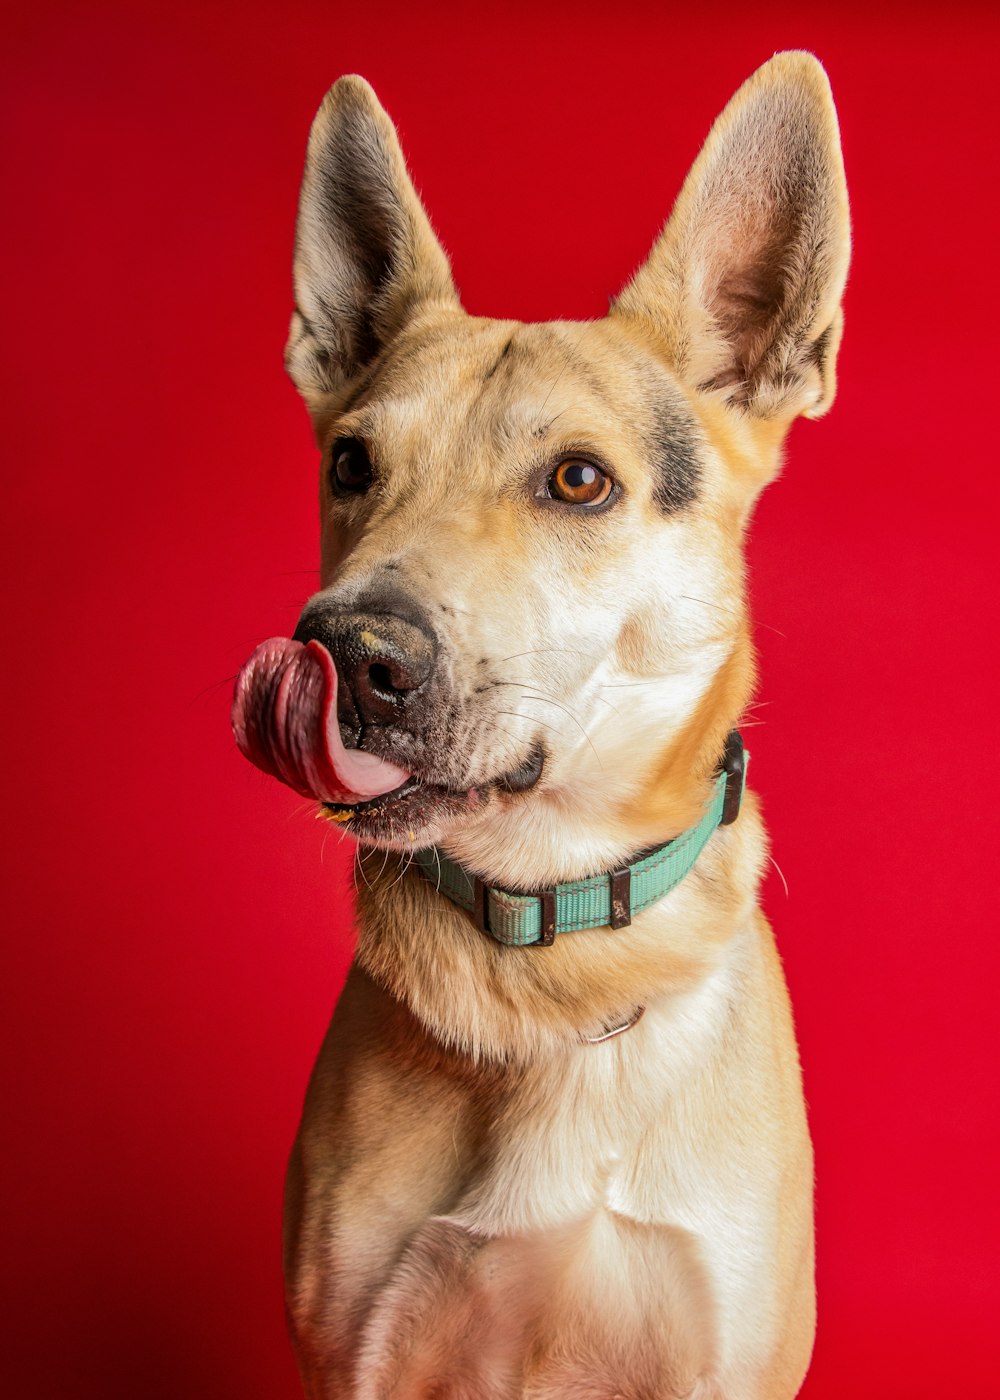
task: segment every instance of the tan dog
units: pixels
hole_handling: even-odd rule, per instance
[[[468,318],[406,171],[392,125],[363,80],[344,77],[326,97],[311,134],[299,217],[289,371],[307,401],[322,450],[322,586],[268,677],[242,701],[236,731],[254,760],[315,796],[361,844],[358,952],[310,1086],[288,1180],[286,1272],[292,1329],[308,1396],[358,1400],[634,1400],[791,1398],[804,1379],[814,1332],[811,1154],[787,993],[771,933],[755,901],[766,841],[753,798],[709,839],[688,874],[628,925],[561,933],[549,947],[503,947],[409,860],[432,847],[499,890],[541,890],[613,871],[697,825],[707,808],[719,759],[754,685],[740,546],[758,492],[775,475],[789,423],[830,406],[849,248],[848,206],[834,108],[825,74],[811,55],[787,52],[767,63],[740,90],[716,124],[649,259],[601,322],[529,325]],[[322,754],[308,734],[324,683],[338,708]],[[308,656],[309,677],[271,684]]]

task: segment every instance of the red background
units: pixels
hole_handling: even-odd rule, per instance
[[[786,476],[764,496],[750,549],[767,722],[747,732],[788,896],[774,875],[765,888],[797,1009],[818,1158],[820,1334],[807,1400],[995,1395],[997,1211],[994,1041],[997,991],[994,770],[996,459],[988,407],[996,380],[996,7],[821,9],[715,6],[536,4],[499,9],[387,4],[173,4],[22,5],[4,47],[4,364],[6,745],[7,946],[2,973],[13,1040],[5,1054],[9,1243],[1,1390],[10,1400],[294,1397],[299,1392],[283,1330],[279,1258],[280,1184],[304,1083],[349,957],[348,862],[296,798],[237,758],[227,729],[228,677],[257,638],[291,628],[315,570],[314,457],[305,415],[282,373],[293,215],[308,123],[327,85],[342,71],[363,71],[390,109],[471,311],[531,318],[597,315],[646,250],[714,116],[743,78],[777,48],[810,47],[827,63],[840,109],[856,233],[839,401],[827,421],[795,427]]]

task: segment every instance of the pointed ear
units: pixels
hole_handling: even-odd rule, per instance
[[[436,238],[408,174],[393,125],[366,81],[352,74],[340,79],[327,94],[311,129],[297,220],[294,268],[295,307],[286,352],[286,367],[310,408],[369,363],[422,304],[458,305],[447,258]]]
[[[810,53],[790,52],[776,55],[743,85],[717,120],[687,180],[668,223],[646,262],[615,303],[611,314],[643,321],[664,345],[675,368],[692,388],[713,391],[757,416],[791,419],[800,414],[816,418],[832,404],[835,391],[835,362],[842,326],[841,301],[849,262],[850,232],[847,196],[836,113],[825,71]]]

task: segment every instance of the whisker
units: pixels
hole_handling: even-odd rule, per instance
[[[784,888],[786,899],[789,897],[789,890],[787,882],[782,871],[777,862],[769,852],[768,859],[778,873]]]
[[[564,349],[565,360],[563,365],[552,384],[539,409],[540,418],[549,399],[571,363],[570,352]],[[582,341],[590,326],[590,322],[584,322],[581,328],[580,333],[576,338],[572,347],[574,354]]]
[[[371,848],[367,849],[359,845],[356,850],[355,871],[355,887],[357,890],[357,873],[360,872],[362,879],[369,890],[373,890],[374,887],[368,877],[365,868],[365,858]]]
[[[496,713],[509,717],[513,717],[548,729],[557,734],[560,732],[555,726],[547,724],[544,722],[524,715],[520,712],[499,711]]]
[[[565,713],[577,726],[590,747],[599,765],[603,770],[603,764],[589,734],[577,716],[563,704],[545,696],[522,691],[522,698],[528,700],[534,700],[552,705]]]
[[[707,600],[694,597],[690,595],[676,595],[678,599],[695,602],[718,611],[726,612],[730,611],[720,605],[711,603]],[[787,635],[779,629],[757,619],[753,619],[753,625],[761,627],[771,631],[783,638],[787,641]]]
[[[224,686],[234,684],[238,672],[232,675],[208,684],[195,695],[192,698],[189,702],[192,706],[210,692],[214,692]]]
[[[691,601],[695,602],[718,611],[726,612],[730,610],[718,604],[715,604],[709,601],[689,595],[676,595],[677,600]]]
[[[594,698],[600,703],[602,703],[610,709],[619,719],[623,718],[619,710],[602,696],[598,695]]]
[[[383,849],[383,856],[380,868],[377,874],[374,878],[376,883],[380,880],[385,873],[391,853],[389,848]],[[365,857],[370,853],[378,854],[379,847],[370,847],[365,850]],[[374,885],[368,881],[366,873],[362,866],[362,872],[370,889],[374,889]]]
[[[564,654],[580,656],[589,659],[600,656],[600,653],[592,653],[573,648],[549,647],[541,647],[514,654],[498,660],[495,664],[500,667],[510,661],[527,656],[541,654]]]
[[[635,688],[658,684],[663,681],[671,678],[669,673],[662,673],[644,680],[631,682],[617,683],[605,683],[600,685],[599,689],[605,689],[612,688],[616,689],[629,688]]]
[[[506,686],[529,686],[531,682],[522,680],[510,681],[493,680],[490,684],[495,687]],[[599,702],[604,704],[621,719],[621,715],[617,708],[604,698],[599,695],[595,697]],[[547,703],[557,704],[558,702],[550,699]],[[536,698],[545,698],[538,695]]]
[[[399,872],[397,876],[391,883],[389,887],[391,889],[401,882],[411,867],[415,857],[415,853],[410,852],[408,853],[402,853]]]

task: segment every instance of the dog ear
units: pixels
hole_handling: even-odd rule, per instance
[[[665,347],[674,367],[692,388],[716,392],[755,416],[789,419],[801,414],[816,418],[831,405],[835,392],[835,363],[842,327],[841,301],[849,262],[850,236],[848,204],[836,113],[826,73],[811,53],[789,52],[776,55],[741,87],[716,122],[647,261],[616,301],[611,313],[643,321]]]
[[[297,221],[294,266],[295,305],[286,352],[287,371],[310,407],[363,368],[393,338],[419,306],[432,302],[458,306],[449,264],[410,180],[394,126],[367,82],[351,74],[337,81],[324,99],[310,133]]]

